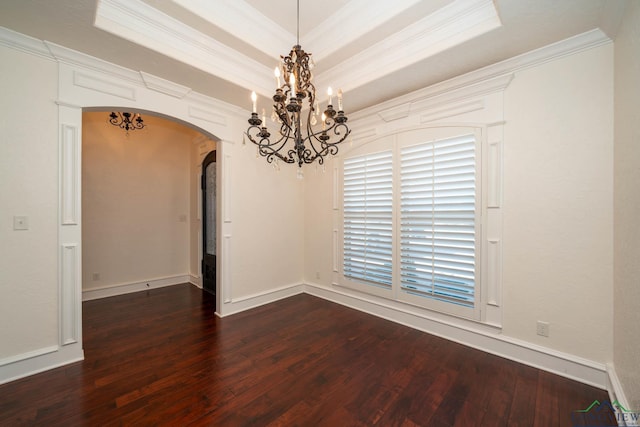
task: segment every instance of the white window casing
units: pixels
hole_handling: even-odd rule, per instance
[[[480,127],[444,127],[408,131],[385,137],[345,153],[341,162],[341,230],[339,278],[337,285],[435,311],[475,320],[481,320],[482,290],[481,274],[482,232],[482,155],[483,133]]]

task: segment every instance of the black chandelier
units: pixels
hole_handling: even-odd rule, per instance
[[[314,64],[310,53],[306,53],[301,47],[299,41],[299,0],[297,4],[297,43],[287,56],[282,56],[279,65],[275,69],[275,75],[278,86],[272,98],[274,102],[271,118],[280,125],[276,135],[270,140],[271,135],[267,129],[265,109],[262,110],[262,118],[258,117],[256,103],[257,97],[255,92],[251,93],[252,105],[252,114],[248,121],[250,125],[245,135],[257,146],[258,153],[266,158],[268,163],[280,160],[286,163],[297,163],[300,168],[305,164],[313,163],[317,159],[319,164],[324,164],[324,157],[330,154],[334,155],[338,153],[337,145],[344,141],[351,132],[346,123],[347,118],[343,110],[342,90],[337,91],[338,108],[337,112],[332,105],[332,89],[328,88],[328,104],[321,117],[322,125],[320,130],[314,130],[320,111],[315,88],[312,82],[312,71]],[[308,109],[303,113],[303,102],[306,98]],[[281,85],[281,74],[285,83]]]
[[[143,120],[139,113],[134,114],[127,112],[112,112],[109,116],[109,121],[112,125],[117,126],[123,129],[128,133],[131,130],[141,129],[145,127]]]

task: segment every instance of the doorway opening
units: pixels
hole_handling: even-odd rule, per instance
[[[85,108],[82,114],[82,239],[82,300],[100,298],[189,282],[203,288],[203,274],[200,270],[203,236],[200,184],[201,167],[204,154],[216,148],[216,138],[205,131],[175,118],[148,111],[142,111],[146,128],[127,132],[108,122],[110,111],[122,111],[122,108],[95,107]],[[214,269],[210,289],[212,294],[217,295]],[[216,162],[209,166],[209,174],[215,174]],[[204,253],[216,254],[215,244]],[[216,216],[214,200],[211,215]],[[215,237],[215,226],[210,229]]]
[[[214,150],[207,155],[203,161],[202,168],[201,188],[202,194],[202,231],[203,235],[202,279],[203,289],[208,292],[214,295],[216,294],[216,207],[217,200],[216,193],[216,183],[217,179],[216,170],[216,151]]]

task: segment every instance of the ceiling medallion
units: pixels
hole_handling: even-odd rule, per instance
[[[328,90],[328,104],[321,116],[321,129],[314,128],[317,124],[320,110],[315,87],[312,82],[312,71],[314,64],[310,53],[304,52],[299,43],[299,0],[298,1],[298,28],[297,43],[287,56],[282,56],[279,64],[275,69],[277,88],[272,98],[274,102],[271,118],[279,127],[274,137],[267,129],[265,109],[262,109],[262,117],[258,117],[256,92],[251,93],[252,105],[252,114],[248,121],[250,125],[245,134],[257,147],[258,154],[267,158],[267,162],[277,164],[278,160],[288,163],[298,163],[298,177],[302,177],[301,165],[313,163],[316,159],[320,165],[324,164],[324,156],[338,154],[337,145],[344,141],[351,132],[346,123],[347,118],[343,110],[343,97],[341,89],[337,93],[338,107],[337,112],[333,106],[333,95],[330,86]],[[281,85],[281,75],[285,81]]]

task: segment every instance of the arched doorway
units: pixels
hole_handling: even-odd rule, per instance
[[[203,237],[202,278],[203,289],[208,292],[214,295],[216,294],[216,244],[217,240],[216,229],[217,225],[216,214],[216,183],[217,179],[216,168],[216,151],[214,150],[207,155],[203,161],[202,166],[202,229]]]
[[[148,74],[119,67],[73,52],[74,62],[60,60],[71,53],[59,45],[56,49],[58,55],[50,58],[58,61],[57,76],[57,135],[58,143],[57,264],[58,299],[47,306],[57,311],[54,326],[58,339],[51,342],[51,346],[17,360],[12,365],[12,377],[19,377],[84,359],[82,336],[82,284],[83,280],[82,237],[82,121],[83,111],[110,111],[114,109],[129,111],[149,112],[184,123],[200,130],[214,141],[220,157],[220,175],[229,173],[227,166],[233,157],[233,142],[237,137],[237,127],[231,118],[238,113],[216,100]],[[218,226],[220,234],[225,236],[225,241],[230,241],[231,218],[228,214],[228,185],[219,189],[218,194],[220,212],[225,212],[224,219]],[[219,287],[216,296],[216,310],[221,310],[222,298],[230,300],[230,277],[227,266],[221,261]],[[191,282],[199,285],[198,259],[196,259]],[[226,262],[227,245],[218,250]],[[52,115],[44,118],[48,127],[55,121]],[[195,181],[194,192],[198,194],[197,175],[192,173]],[[172,221],[183,221],[179,215],[173,217]],[[194,252],[199,252],[200,244],[196,244]],[[197,225],[198,234],[202,228]],[[46,127],[48,132],[54,128]]]
[[[216,146],[214,141],[200,130],[176,120],[143,111],[145,129],[126,131],[108,121],[110,111],[94,109],[83,111],[82,137],[82,291],[84,300],[99,298],[188,282],[201,287],[199,275],[201,256],[201,224],[199,155],[203,144]]]

